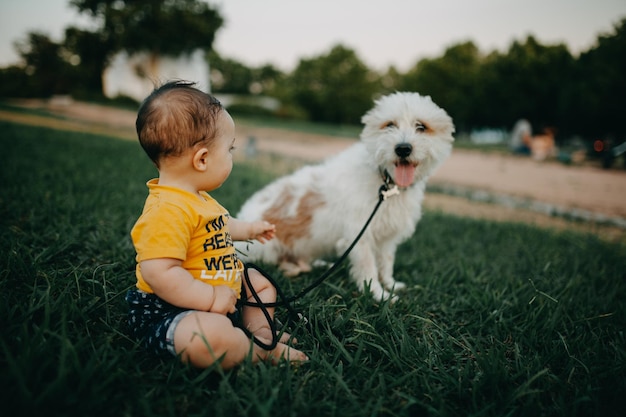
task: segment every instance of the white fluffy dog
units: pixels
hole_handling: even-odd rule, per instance
[[[244,205],[236,217],[243,220],[266,220],[276,225],[276,238],[264,244],[256,243],[237,244],[243,259],[278,264],[285,274],[291,276],[311,270],[311,262],[327,256],[343,253],[356,237],[377,203],[379,187],[386,182],[390,187],[397,186],[400,193],[384,201],[368,228],[350,254],[350,275],[362,291],[368,282],[371,293],[376,299],[384,299],[405,286],[393,278],[393,268],[397,246],[412,235],[421,216],[421,208],[427,179],[438,165],[448,157],[452,149],[454,126],[451,118],[427,96],[406,92],[398,92],[378,99],[374,107],[362,117],[364,128],[360,136],[361,141],[319,165],[304,167],[290,175],[276,180],[253,195]]]

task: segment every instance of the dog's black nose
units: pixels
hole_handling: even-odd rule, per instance
[[[407,157],[411,154],[412,150],[412,145],[408,143],[401,143],[397,145],[396,144],[395,151],[396,155],[402,158],[406,158]]]

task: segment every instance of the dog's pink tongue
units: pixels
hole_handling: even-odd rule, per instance
[[[414,180],[415,170],[415,166],[410,164],[398,164],[395,169],[395,183],[400,187],[407,187],[411,185]]]

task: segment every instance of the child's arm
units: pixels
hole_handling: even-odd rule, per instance
[[[231,237],[234,241],[242,241],[255,239],[263,243],[274,238],[276,226],[265,221],[247,222],[230,217],[229,226]]]
[[[209,311],[223,314],[235,312],[236,296],[234,291],[226,285],[213,286],[196,279],[186,270],[182,266],[182,261],[169,258],[161,258],[141,261],[140,266],[142,277],[150,286],[157,296],[171,304],[180,307],[203,311]]]

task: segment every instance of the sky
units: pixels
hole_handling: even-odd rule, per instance
[[[369,67],[382,70],[391,65],[405,72],[422,58],[441,56],[448,46],[472,40],[482,52],[506,51],[514,40],[523,41],[531,34],[541,43],[547,45],[565,43],[574,55],[592,48],[599,34],[612,33],[614,26],[626,16],[626,0],[347,0],[209,0],[210,4],[219,8],[226,24],[217,32],[213,48],[224,57],[234,59],[252,67],[270,64],[287,71],[294,69],[300,60],[327,54],[334,45],[341,44],[355,51],[358,57]],[[16,41],[25,39],[29,31],[40,31],[58,42],[62,40],[64,28],[70,25],[88,27],[92,22],[69,7],[69,0],[0,0],[0,68],[19,61],[13,45]]]

